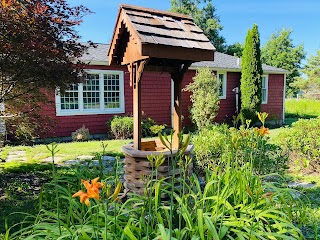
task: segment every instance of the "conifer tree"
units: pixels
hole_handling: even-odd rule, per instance
[[[254,121],[256,120],[256,112],[260,112],[261,102],[262,75],[263,73],[262,66],[260,56],[260,39],[258,30],[258,26],[255,24],[252,29],[249,29],[246,39],[242,59],[242,75],[240,83],[241,97],[241,115],[242,119],[250,119]]]

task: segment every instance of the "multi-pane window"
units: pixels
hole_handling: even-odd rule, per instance
[[[267,76],[262,76],[262,93],[261,100],[262,98],[262,103],[265,104],[267,103],[268,95],[268,80]]]
[[[78,85],[71,85],[69,90],[65,92],[66,93],[62,96],[61,97],[60,102],[61,100],[61,110],[75,110],[79,109],[79,98],[78,89]]]
[[[115,74],[104,74],[104,98],[105,108],[119,108],[120,106],[120,86],[119,75]]]
[[[102,71],[98,71],[88,70],[84,82],[76,85],[72,85],[70,89],[66,91],[63,95],[56,95],[56,110],[58,116],[94,114],[119,113],[124,113],[124,76],[122,71],[110,71],[106,70]]]
[[[219,84],[219,95],[220,99],[226,99],[226,73],[219,73],[218,71],[217,75],[217,79]]]
[[[86,109],[99,109],[100,107],[100,99],[99,78],[99,74],[87,74],[85,82],[83,84],[83,108]]]

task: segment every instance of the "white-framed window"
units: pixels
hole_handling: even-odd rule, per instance
[[[62,95],[58,93],[56,95],[56,115],[59,116],[85,115],[92,114],[110,114],[123,113],[125,112],[124,95],[124,75],[123,71],[101,70],[86,70],[86,77],[83,83],[73,85]]]
[[[262,78],[262,88],[261,103],[263,104],[267,104],[268,98],[268,77],[267,75],[263,75]]]
[[[217,78],[219,85],[220,83],[219,88],[219,94],[220,92],[219,98],[222,99],[226,99],[226,95],[227,81],[226,72],[217,72]]]

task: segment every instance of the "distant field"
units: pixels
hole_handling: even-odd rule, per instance
[[[300,100],[294,99],[287,99],[285,102],[285,112],[286,118],[314,118],[320,116],[320,101],[318,100],[304,99],[298,99]]]

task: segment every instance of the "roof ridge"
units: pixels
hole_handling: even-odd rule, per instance
[[[184,19],[192,20],[193,22],[193,18],[191,16],[183,14],[167,12],[168,11],[157,10],[150,8],[141,7],[132,5],[124,4],[120,4],[120,8],[127,9],[129,9],[144,12],[159,14],[161,15],[173,17]]]

